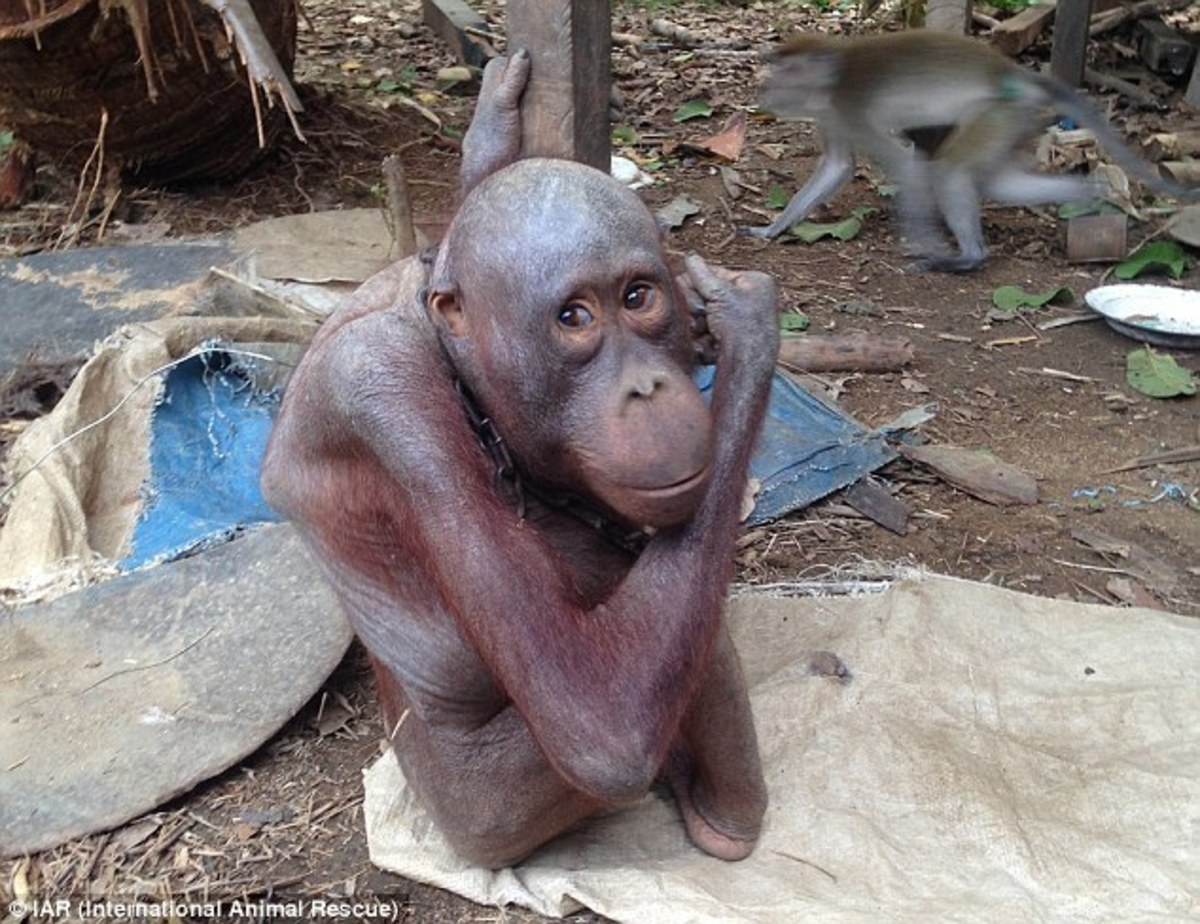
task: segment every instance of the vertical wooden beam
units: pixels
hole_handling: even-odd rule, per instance
[[[530,79],[522,100],[523,155],[558,157],[580,161],[608,172],[610,168],[610,131],[608,113],[611,84],[611,0],[507,0],[507,46],[510,52],[523,47],[532,55]]]
[[[1071,86],[1078,86],[1083,82],[1092,0],[1057,0],[1052,45],[1050,70],[1053,75]]]

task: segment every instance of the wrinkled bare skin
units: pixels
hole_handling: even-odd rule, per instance
[[[600,172],[565,161],[519,160],[519,100],[530,62],[523,53],[489,63],[474,122],[464,142],[463,198],[431,269],[413,258],[370,279],[322,329],[292,380],[264,462],[263,487],[270,502],[299,524],[374,661],[385,724],[405,775],[451,843],[466,859],[491,868],[513,863],[582,819],[636,802],[663,776],[674,788],[688,834],[699,848],[732,861],[750,854],[759,834],[767,799],[745,684],[722,616],[748,459],[764,412],[778,343],[775,283],[762,273],[729,273],[690,256],[681,281],[668,264],[653,217],[635,195]],[[521,477],[523,505],[497,486],[497,461],[470,426],[456,377],[496,426]],[[640,553],[622,547],[548,498],[575,498],[620,527],[655,527]],[[692,381],[694,313],[720,345],[712,407],[702,401]]]
[[[1035,204],[1101,197],[1107,185],[1078,177],[1041,174],[1021,167],[1020,149],[1042,126],[1042,110],[1070,117],[1093,132],[1112,157],[1150,188],[1168,195],[1188,197],[1189,192],[1159,176],[1121,141],[1102,116],[1076,92],[1055,79],[1023,69],[984,44],[965,37],[921,30],[847,38],[805,35],[785,41],[774,56],[773,70],[763,90],[763,105],[785,120],[815,120],[824,149],[815,171],[771,225],[746,229],[752,236],[775,238],[829,199],[853,177],[856,154],[873,159],[897,188],[897,219],[909,250],[919,258],[915,268],[960,272],[979,268],[987,254],[979,215],[982,197],[1011,204]],[[911,143],[907,133],[940,126],[953,130],[948,141],[933,153]],[[958,254],[946,253],[939,219],[944,220],[958,247]]]

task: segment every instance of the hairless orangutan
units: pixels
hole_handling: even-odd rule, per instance
[[[764,274],[726,272],[691,256],[678,275],[670,268],[654,218],[637,196],[601,172],[564,160],[520,159],[519,103],[530,61],[520,53],[490,62],[464,150],[463,199],[433,260],[403,260],[366,282],[322,328],[291,382],[263,465],[268,500],[299,525],[373,660],[384,722],[405,776],[444,834],[465,859],[491,868],[513,863],[588,816],[636,803],[661,777],[671,785],[692,842],[712,855],[735,861],[751,853],[760,831],[766,796],[746,687],[723,617],[748,460],[761,423],[778,345],[775,284]],[[716,384],[708,406],[692,382],[694,318],[702,315],[718,344]]]

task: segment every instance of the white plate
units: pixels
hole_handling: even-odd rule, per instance
[[[1118,284],[1093,289],[1085,295],[1085,301],[1094,310],[1101,314],[1114,329],[1133,338],[1160,346],[1200,349],[1200,292],[1163,286],[1142,284]]]

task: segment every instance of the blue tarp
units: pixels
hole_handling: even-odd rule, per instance
[[[145,507],[135,528],[132,553],[121,563],[124,571],[175,558],[230,538],[240,528],[278,519],[259,492],[259,470],[279,397],[255,390],[245,369],[232,363],[227,353],[216,350],[175,367],[168,375],[151,423],[151,477],[145,491]],[[748,521],[751,526],[784,516],[852,483],[895,457],[881,434],[869,431],[838,410],[817,399],[784,374],[776,372],[768,412],[749,473],[761,482],[754,509]],[[697,382],[705,393],[711,390],[715,368],[707,367],[698,371]]]
[[[880,433],[866,429],[840,410],[823,402],[801,387],[787,374],[777,371],[774,376],[767,414],[750,466],[750,476],[761,481],[755,507],[747,521],[747,525],[758,525],[803,508],[836,491],[849,486],[896,457]],[[710,391],[715,377],[715,366],[701,369],[695,378],[705,394]]]
[[[123,571],[174,559],[227,539],[244,526],[280,519],[264,502],[259,489],[259,470],[279,398],[254,389],[244,368],[232,364],[227,353],[217,350],[190,359],[168,372],[162,396],[151,418],[151,477],[143,489],[145,505],[134,531],[131,553],[121,564]]]

